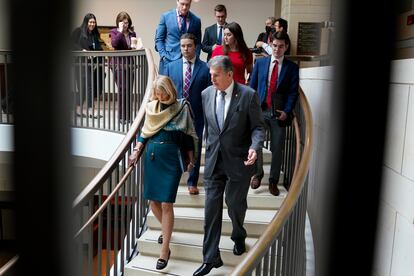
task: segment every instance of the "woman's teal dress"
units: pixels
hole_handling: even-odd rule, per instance
[[[150,200],[161,202],[169,202],[174,203],[176,198],[179,182],[182,174],[185,169],[183,163],[181,152],[186,152],[194,148],[191,136],[189,136],[179,131],[170,131],[160,130],[157,134],[147,139],[145,139],[140,136],[137,140],[146,144],[146,147],[144,163],[144,198]]]

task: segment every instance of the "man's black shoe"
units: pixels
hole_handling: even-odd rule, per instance
[[[235,255],[242,255],[246,250],[245,243],[244,241],[242,242],[235,242],[233,249],[234,256]]]
[[[212,268],[218,268],[222,266],[223,264],[223,263],[220,257],[218,257],[215,262],[209,263],[204,263],[194,272],[193,276],[199,276],[206,275],[210,272]]]

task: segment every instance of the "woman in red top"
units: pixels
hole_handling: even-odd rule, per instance
[[[253,58],[252,54],[246,44],[244,40],[243,33],[241,28],[239,24],[235,22],[232,22],[224,26],[224,34],[223,45],[220,45],[215,48],[212,53],[212,57],[219,55],[227,55],[233,63],[234,71],[233,77],[235,81],[242,84],[246,84],[245,75],[252,73],[253,63]]]

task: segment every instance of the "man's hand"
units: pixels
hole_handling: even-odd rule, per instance
[[[280,116],[277,117],[277,121],[278,120],[284,121],[287,117],[287,115],[284,111],[278,110],[275,111],[279,112]]]
[[[248,154],[248,158],[244,163],[246,166],[253,165],[255,162],[257,158],[257,154],[255,150],[253,149],[249,149]]]

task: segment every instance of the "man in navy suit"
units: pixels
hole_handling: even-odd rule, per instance
[[[202,45],[202,50],[208,54],[207,61],[211,59],[212,52],[217,45],[221,45],[224,33],[224,25],[226,24],[227,12],[226,7],[221,4],[215,6],[214,12],[215,10],[215,16],[217,23],[210,26],[205,29]]]
[[[282,151],[284,147],[286,134],[285,127],[291,124],[292,116],[292,112],[295,106],[298,96],[299,76],[299,69],[297,64],[287,59],[284,55],[289,46],[290,42],[288,34],[284,31],[275,33],[272,37],[272,56],[257,59],[251,77],[250,86],[258,92],[266,126],[270,130],[271,150],[272,154],[271,165],[271,169],[269,177],[269,189],[271,193],[276,196],[280,194],[277,184],[279,180],[282,157]],[[263,156],[261,150],[258,154],[257,171],[251,180],[251,188],[256,189],[260,186],[263,175]]]
[[[195,35],[199,43],[201,40],[201,21],[196,15],[190,12],[191,0],[177,0],[177,8],[166,12],[162,14],[159,24],[156,30],[155,39],[155,50],[160,54],[159,74],[164,74],[166,66],[169,62],[179,59],[181,56],[180,46],[179,44],[181,35],[188,32]],[[197,57],[200,54],[201,46],[197,46]]]
[[[181,36],[180,43],[182,58],[169,63],[166,68],[165,75],[170,77],[175,85],[177,90],[177,98],[185,98],[189,101],[194,114],[194,121],[195,127],[199,140],[199,153],[198,158],[193,169],[190,173],[187,184],[188,184],[188,189],[190,194],[195,195],[199,193],[197,186],[199,176],[200,160],[201,155],[202,139],[204,124],[202,104],[201,93],[204,89],[211,85],[209,70],[207,64],[199,59],[196,55],[197,38],[192,33],[186,33]]]

